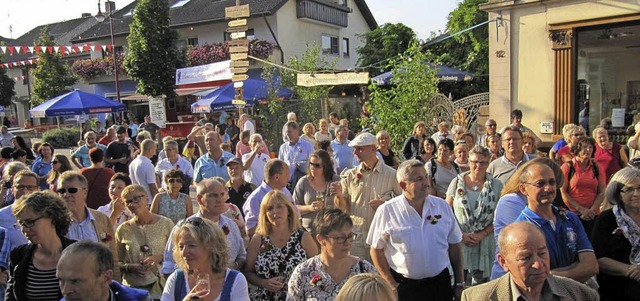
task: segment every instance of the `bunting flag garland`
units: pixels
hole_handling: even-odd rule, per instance
[[[12,79],[17,82],[18,81],[26,79],[26,77],[24,76],[16,76],[18,77],[13,77]]]
[[[0,55],[6,55],[5,59],[16,54],[24,54],[39,55],[43,50],[51,54],[58,53],[63,56],[73,54],[98,51],[111,51],[114,49],[113,45],[103,45],[87,43],[82,45],[58,46],[36,46],[38,45],[30,46],[0,46]],[[30,65],[38,63],[36,58],[6,63],[0,63],[0,68],[5,69]],[[13,77],[15,81],[17,78]]]

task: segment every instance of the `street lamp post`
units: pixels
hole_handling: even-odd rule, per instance
[[[95,18],[98,22],[103,22],[107,17],[109,21],[110,36],[112,48],[113,62],[114,74],[115,80],[116,100],[121,103],[120,94],[118,65],[117,61],[119,57],[115,48],[113,26],[112,17],[113,13],[113,9],[115,6],[112,1],[105,1],[105,9],[106,17],[101,11],[100,4],[100,0],[98,0],[98,5],[99,11]]]

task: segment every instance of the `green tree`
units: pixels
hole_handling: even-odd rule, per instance
[[[463,33],[437,43],[431,43],[427,42],[426,48],[437,56],[437,62],[447,66],[456,68],[470,72],[474,75],[474,79],[469,82],[442,82],[439,86],[441,92],[445,94],[451,93],[454,99],[458,99],[462,97],[488,91],[489,58],[488,53],[488,27],[485,25]],[[458,5],[448,16],[447,31],[451,35],[487,21],[488,16],[487,12],[480,10],[479,5],[487,2],[487,0],[463,0]]]
[[[55,97],[70,91],[67,87],[75,84],[76,78],[71,75],[69,66],[61,62],[61,55],[58,53],[50,53],[45,50],[38,53],[38,63],[32,74],[34,79],[33,90],[33,96],[31,100],[32,105],[36,105]],[[45,26],[42,31],[36,45],[45,48],[48,46],[54,46],[55,44],[50,34],[49,28]]]
[[[416,34],[412,29],[401,23],[387,23],[369,32],[358,35],[365,45],[356,49],[359,56],[358,62],[358,66],[363,67],[373,76],[383,73],[389,70],[388,65],[388,60],[395,57],[405,52],[411,42],[416,38]]]
[[[390,87],[378,86],[374,84],[369,85],[371,105],[370,110],[372,118],[366,119],[365,127],[374,129],[376,131],[385,130],[391,135],[391,149],[400,150],[405,140],[411,135],[414,124],[419,121],[431,120],[428,108],[432,107],[428,102],[433,94],[437,92],[437,78],[434,70],[424,63],[431,58],[428,54],[422,51],[418,42],[415,38],[405,53],[396,59],[391,59],[388,67],[392,69],[393,76]]]
[[[0,67],[0,105],[7,107],[11,104],[11,98],[16,95],[14,89],[15,87],[15,83],[12,79],[8,77],[6,73],[6,69]],[[0,62],[4,62],[4,55],[0,55]]]
[[[165,0],[140,0],[137,5],[132,24],[130,26],[130,34],[128,38],[128,48],[124,60],[124,67],[127,73],[134,79],[138,81],[137,92],[145,95],[154,96],[164,95],[170,98],[174,97],[175,75],[179,62],[180,53],[175,45],[178,36],[177,32],[169,27],[170,18],[169,13],[169,2]]]

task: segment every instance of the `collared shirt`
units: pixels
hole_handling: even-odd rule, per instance
[[[10,244],[9,246],[11,250],[17,247],[28,243],[27,239],[22,232],[19,226],[16,226],[17,220],[12,212],[13,204],[0,209],[0,227],[6,229],[7,233],[6,237],[7,237]]]
[[[226,202],[233,204],[239,208],[242,208],[244,204],[247,200],[251,194],[257,187],[251,183],[245,182],[240,186],[238,192],[231,186],[231,181],[227,181],[226,186],[228,190],[229,196],[229,200]],[[244,212],[241,211],[241,213],[244,219]]]
[[[186,175],[187,175],[193,179],[194,171],[192,164],[182,156],[178,154],[178,158],[174,164],[171,163],[168,158],[164,158],[157,163],[155,167],[155,173],[161,175],[162,183],[162,187],[167,188],[167,185],[164,179],[165,174],[169,171],[173,169],[178,169],[182,171]],[[191,183],[183,183],[183,185],[188,185]]]
[[[563,297],[565,297],[565,295],[561,293],[557,287],[557,285],[553,279],[554,275],[549,275],[543,286],[540,297],[539,301],[559,301]],[[512,296],[511,300],[516,301],[528,301],[521,292],[515,283],[512,277],[509,277]]]
[[[244,242],[241,236],[240,231],[236,223],[228,217],[221,215],[219,220],[216,224],[219,228],[224,230],[225,226],[229,231],[226,237],[229,243],[230,264],[235,263],[238,259],[245,260],[247,256],[247,253],[244,246]],[[175,269],[175,261],[173,257],[173,240],[169,239],[164,250],[163,255],[162,274],[171,274]],[[174,232],[178,229],[181,222],[179,222],[172,230],[169,237],[173,237]],[[190,217],[198,217],[203,218],[202,213],[199,211]]]
[[[405,197],[401,195],[381,205],[375,214],[366,242],[376,249],[383,249],[390,268],[407,278],[418,279],[433,277],[442,272],[450,263],[448,251],[451,244],[456,244],[462,242],[462,233],[451,208],[443,199],[429,195],[425,199],[421,215],[410,205]],[[440,216],[434,224],[436,216]]]
[[[515,164],[513,163],[506,158],[506,155],[501,156],[501,157],[491,162],[487,170],[487,172],[493,175],[497,179],[501,181],[504,185],[513,174],[519,166],[530,160],[530,156],[524,152],[522,160]]]
[[[251,135],[253,135],[255,132],[255,127],[253,123],[250,119],[247,119],[243,126],[243,131],[249,130]]]
[[[94,223],[95,219],[86,206],[85,208],[86,218],[82,221],[79,222],[72,219],[68,232],[66,236],[67,238],[75,240],[89,240],[97,242],[100,242],[96,228]]]
[[[369,201],[374,199],[378,194],[383,201],[387,201],[394,197],[403,194],[396,179],[396,171],[392,168],[384,164],[383,160],[378,159],[377,163],[371,170],[367,171],[362,163],[342,174],[341,184],[343,192],[349,202],[351,216],[354,221],[353,232],[359,236],[354,240],[352,247],[351,254],[362,258],[368,260],[370,259],[369,247],[365,242],[375,211],[369,204]]]
[[[154,167],[150,159],[143,155],[139,155],[136,159],[133,160],[129,166],[129,177],[131,178],[132,184],[139,184],[144,188],[147,193],[148,197],[147,203],[150,205],[154,197],[151,193],[149,185],[156,184],[156,177]]]
[[[214,160],[209,153],[207,153],[199,158],[196,162],[194,168],[194,182],[198,183],[204,179],[213,177],[218,176],[222,178],[226,181],[230,180],[229,179],[228,170],[227,172],[226,163],[230,160],[236,156],[226,151],[222,151],[222,153],[218,160]]]
[[[309,157],[314,151],[313,146],[308,142],[299,138],[297,143],[293,144],[290,142],[285,142],[280,146],[278,158],[286,162],[289,166],[290,173],[290,177],[292,177],[296,169],[296,164],[301,165],[299,164],[307,163]]]
[[[252,229],[257,226],[261,203],[264,197],[269,191],[274,190],[264,181],[257,189],[253,191],[244,204],[242,208],[245,217],[247,229]],[[293,204],[293,198],[289,190],[285,188],[281,190],[288,198]]]
[[[354,148],[347,146],[352,141],[347,140],[343,143],[336,139],[333,139],[330,144],[333,151],[333,157],[340,171],[354,167]]]
[[[260,153],[255,155],[251,165],[248,170],[244,171],[243,176],[245,181],[251,183],[256,186],[259,186],[264,180],[264,168],[266,164],[271,158],[266,154]],[[251,155],[250,153],[242,156],[243,163],[247,161]]]
[[[494,237],[496,241],[501,230],[506,226],[514,222],[520,215],[523,209],[527,207],[527,201],[525,196],[519,193],[511,193],[505,195],[500,198],[494,212],[494,220],[493,224],[494,228]],[[506,273],[502,267],[499,264],[497,260],[497,254],[500,252],[499,247],[496,243],[494,262],[491,274],[491,281],[498,278]]]
[[[560,214],[557,208],[553,207],[553,212],[556,218],[555,225],[555,230],[550,221],[541,217],[527,206],[515,221],[527,221],[532,223],[539,227],[544,233],[550,259],[550,268],[554,269],[568,266],[578,261],[578,254],[582,252],[594,252],[593,248],[580,221],[578,216],[569,211],[565,211],[566,215],[564,216]]]
[[[447,135],[442,135],[442,134],[439,130],[430,137],[435,141],[436,145],[442,140],[445,140],[443,139],[447,138],[453,141],[455,139],[452,133],[450,132],[447,133]]]
[[[14,137],[14,135],[12,133],[8,132],[5,134],[1,134],[0,132],[0,143],[2,147],[13,147],[13,144],[12,140]]]
[[[90,167],[91,163],[88,152],[89,152],[90,148],[89,146],[85,144],[72,153],[71,156],[79,159],[82,166],[85,167]],[[102,144],[96,143],[97,144],[93,147],[97,147],[99,148],[104,152],[106,152],[107,147],[106,146]]]

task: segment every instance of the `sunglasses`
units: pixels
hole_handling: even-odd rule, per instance
[[[486,126],[492,127],[498,125],[496,124],[489,124]]]
[[[20,226],[24,228],[32,228],[38,220],[42,219],[44,217],[42,216],[39,217],[34,219],[27,220],[21,221],[19,219],[15,225],[17,226]]]
[[[79,188],[72,187],[67,189],[63,188],[58,189],[55,191],[61,195],[66,193],[67,192],[71,194],[75,194],[76,193],[81,189]]]
[[[309,162],[310,165],[315,168],[320,168],[323,166],[319,163],[315,163]]]
[[[179,184],[183,183],[183,180],[179,178],[171,178],[166,181],[171,184],[177,183],[181,183]]]
[[[180,225],[189,224],[199,227],[205,224],[204,220],[202,218],[195,216],[194,217],[190,217],[184,220],[180,224]]]
[[[61,162],[59,161],[54,161],[56,160],[52,161],[52,164],[57,164]]]
[[[147,195],[139,195],[134,197],[130,199],[125,199],[125,201],[124,201],[126,205],[136,204],[140,202],[143,198],[147,197]]]

